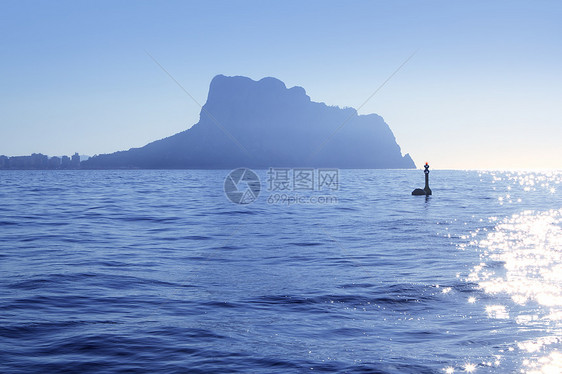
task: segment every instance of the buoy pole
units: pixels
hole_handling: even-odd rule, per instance
[[[432,194],[432,192],[429,186],[429,165],[426,161],[424,168],[425,168],[424,172],[425,176],[425,185],[424,190],[427,196]]]

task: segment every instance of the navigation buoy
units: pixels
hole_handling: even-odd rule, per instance
[[[425,176],[425,185],[424,189],[416,188],[412,193],[412,195],[432,195],[432,191],[429,187],[429,165],[426,161],[424,168],[425,168],[424,172]]]

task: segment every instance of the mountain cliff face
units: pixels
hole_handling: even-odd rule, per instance
[[[379,115],[358,115],[353,108],[342,109],[311,101],[302,87],[286,88],[284,83],[274,78],[266,78],[256,81],[241,76],[231,77],[220,75],[212,79],[207,101],[201,110],[199,122],[189,129],[169,137],[150,143],[143,147],[93,157],[82,163],[82,168],[203,168],[214,169],[244,167],[258,168],[279,167],[383,168],[416,168],[408,153],[403,157],[391,129]]]

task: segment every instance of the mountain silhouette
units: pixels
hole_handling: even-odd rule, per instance
[[[211,82],[206,104],[202,107],[199,122],[189,129],[163,139],[152,142],[142,147],[92,157],[81,164],[82,168],[146,168],[150,169],[185,168],[216,169],[242,167],[258,168],[279,167],[381,168],[416,168],[409,154],[403,156],[391,130],[381,117],[375,114],[359,115],[354,108],[341,108],[311,101],[302,87],[287,88],[282,81],[269,77],[257,81],[241,76],[230,77],[218,75]]]

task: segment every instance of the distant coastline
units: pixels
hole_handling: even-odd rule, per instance
[[[355,108],[342,108],[312,101],[303,87],[288,88],[281,80],[271,77],[266,77],[256,81],[248,77],[216,75],[211,81],[207,101],[201,110],[199,122],[188,129],[138,148],[97,155],[87,158],[76,153],[72,156],[50,157],[40,153],[34,153],[28,156],[0,156],[0,169],[9,170],[128,169],[231,169],[243,166],[258,169],[273,167],[300,167],[358,169],[415,169],[415,164],[408,153],[403,154],[389,125],[377,114],[360,115]]]
[[[0,170],[65,170],[80,169],[80,163],[89,157],[87,156],[81,156],[77,153],[69,157],[65,155],[60,157],[56,156],[48,157],[50,156],[39,153],[32,153],[34,154],[23,156],[10,156],[0,155]]]

